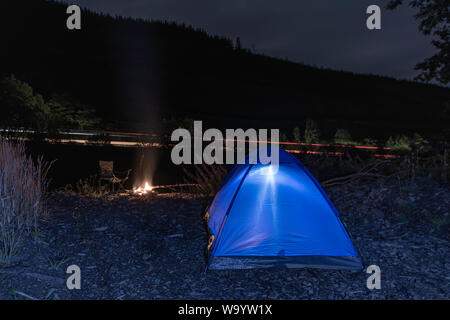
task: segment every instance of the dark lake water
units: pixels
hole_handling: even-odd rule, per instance
[[[53,190],[75,183],[81,179],[85,179],[99,173],[99,160],[114,161],[114,169],[118,171],[123,171],[129,169],[133,169],[130,175],[130,180],[125,186],[130,189],[134,185],[139,185],[144,180],[150,180],[153,185],[161,185],[183,183],[183,166],[177,166],[173,164],[170,158],[170,149],[151,147],[142,148],[93,145],[61,144],[43,144],[29,143],[26,148],[34,157],[38,155],[43,155],[46,160],[50,161],[55,160],[49,172],[50,183],[49,188]]]

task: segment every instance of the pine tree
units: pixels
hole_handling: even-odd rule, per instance
[[[240,37],[237,37],[236,41],[236,45],[235,48],[237,51],[241,51],[242,50],[242,46],[241,42]]]

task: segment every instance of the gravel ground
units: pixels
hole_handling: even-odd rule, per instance
[[[0,299],[264,299],[449,299],[449,247],[448,214],[450,205],[449,186],[429,181],[422,182],[399,181],[386,183],[355,184],[330,188],[326,190],[341,213],[341,218],[352,235],[354,244],[360,252],[366,266],[376,263],[381,269],[381,290],[370,290],[366,288],[367,273],[363,272],[304,269],[290,270],[278,269],[209,271],[205,274],[205,249],[207,242],[207,233],[202,217],[205,208],[210,199],[179,193],[138,196],[125,192],[107,196],[103,199],[94,199],[56,192],[49,197],[49,215],[40,224],[40,232],[31,239],[26,239],[20,253],[9,266],[0,266]],[[68,290],[66,286],[66,268],[73,264],[79,265],[82,275],[81,290]]]

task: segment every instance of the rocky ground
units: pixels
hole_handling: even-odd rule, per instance
[[[209,271],[205,274],[205,249],[207,242],[207,233],[202,216],[209,199],[179,193],[138,196],[128,193],[119,193],[98,199],[59,193],[52,194],[49,199],[49,215],[41,221],[39,233],[25,241],[22,249],[11,264],[0,266],[0,299],[263,299],[448,299],[450,275],[448,216],[450,206],[449,187],[429,180],[412,182],[408,180],[337,186],[326,190],[338,209],[366,266],[374,264],[381,268],[381,290],[367,290],[366,283],[368,274],[361,272],[308,269],[288,270],[280,269]],[[66,286],[66,268],[73,264],[79,265],[82,273],[81,290],[68,290]]]

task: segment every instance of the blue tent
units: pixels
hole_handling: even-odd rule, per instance
[[[298,159],[282,149],[274,148],[272,150],[279,150],[279,160],[278,171],[274,164],[261,164],[258,158],[255,164],[250,164],[247,157],[245,161],[235,166],[225,179],[208,209],[206,215],[212,236],[209,250],[208,269],[243,269],[276,267],[289,268],[313,267],[320,268],[361,270],[363,266],[341,221],[338,212],[320,185]]]

